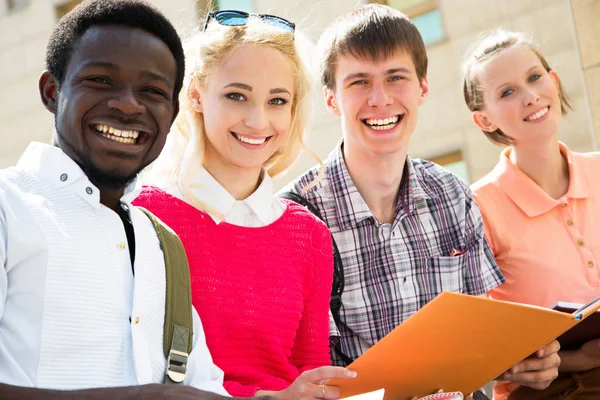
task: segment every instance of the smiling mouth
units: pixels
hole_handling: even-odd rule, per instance
[[[550,106],[548,106],[540,110],[534,114],[524,119],[526,121],[534,121],[541,118],[547,114],[549,112]]]
[[[271,137],[253,138],[246,136],[241,135],[234,132],[231,132],[232,136],[236,138],[239,141],[247,144],[254,145],[258,146],[263,144],[268,141]]]
[[[134,130],[123,130],[115,128],[105,124],[94,124],[93,127],[95,131],[105,138],[116,142],[125,144],[134,145],[142,145],[147,141],[149,136],[146,132]]]
[[[392,129],[396,126],[403,120],[404,114],[397,115],[381,119],[373,118],[363,119],[362,122],[370,128],[374,130],[388,130]]]

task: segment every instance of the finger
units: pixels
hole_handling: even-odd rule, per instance
[[[340,395],[340,391],[337,387],[329,386],[323,384],[319,385],[313,385],[312,393],[314,398],[321,399],[331,400],[335,400],[339,399]]]
[[[554,339],[554,341],[548,344],[540,349],[536,352],[536,356],[540,358],[551,354],[556,353],[560,350],[560,345],[558,341]]]
[[[356,376],[356,372],[347,369],[342,367],[325,366],[314,369],[306,371],[302,374],[308,380],[313,383],[317,384],[334,379],[343,379],[352,378]]]
[[[558,369],[549,369],[551,370],[535,371],[525,372],[512,375],[506,374],[505,378],[513,382],[540,390],[541,389],[545,389],[558,375]]]
[[[527,358],[516,365],[507,372],[510,374],[517,374],[522,372],[533,371],[540,371],[550,369],[557,369],[560,364],[560,358],[557,353],[552,353],[542,358],[534,357]]]

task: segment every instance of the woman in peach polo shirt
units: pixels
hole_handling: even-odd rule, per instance
[[[574,153],[558,140],[559,121],[570,107],[558,76],[532,42],[519,33],[496,31],[478,40],[469,50],[463,65],[464,96],[475,123],[493,143],[506,147],[493,171],[472,186],[474,196],[482,212],[486,236],[502,271],[507,282],[491,292],[492,298],[549,307],[559,301],[586,303],[600,294],[600,166],[600,153]],[[559,377],[547,390],[535,391],[504,383],[495,386],[495,399],[600,399],[600,338],[584,344],[579,350],[564,350],[559,353],[562,360]]]

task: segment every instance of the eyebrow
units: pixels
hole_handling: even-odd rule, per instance
[[[120,68],[117,64],[108,62],[94,61],[90,61],[82,64],[81,69],[97,67],[109,69],[117,72]],[[161,74],[146,70],[140,72],[140,76],[148,78],[152,80],[156,80],[161,81],[171,87],[174,84],[170,80]]]
[[[245,90],[250,91],[250,93],[253,89],[251,86],[243,83],[238,82],[234,82],[225,86],[224,88],[235,87]],[[286,93],[290,95],[292,94],[286,89],[284,88],[273,88],[275,89],[271,89],[269,93],[271,94]]]
[[[357,73],[355,73],[347,75],[343,80],[343,82],[354,79],[359,78],[368,78],[372,76],[372,74],[365,73],[361,72]],[[412,71],[410,69],[403,67],[400,67],[396,68],[388,69],[385,73],[385,75],[391,75],[399,72],[407,74],[412,74]]]

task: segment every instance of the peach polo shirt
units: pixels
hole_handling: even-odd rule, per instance
[[[559,301],[585,303],[600,294],[600,269],[598,263],[600,259],[600,153],[573,153],[564,144],[560,143],[560,150],[568,162],[570,179],[568,191],[559,199],[552,198],[510,161],[510,147],[503,151],[499,162],[492,172],[472,186],[474,197],[483,215],[485,234],[498,263],[506,279],[504,284],[492,290],[491,294],[493,298],[548,307]]]
[[[600,153],[573,153],[561,142],[560,149],[568,162],[570,182],[567,192],[560,199],[553,199],[515,165],[510,160],[511,147],[503,151],[499,162],[491,173],[472,185],[474,196],[483,216],[485,234],[499,266],[506,279],[505,283],[492,290],[490,294],[493,298],[548,307],[559,301],[586,303],[600,294],[600,160]],[[500,383],[495,386],[495,399],[504,399],[519,385]]]

